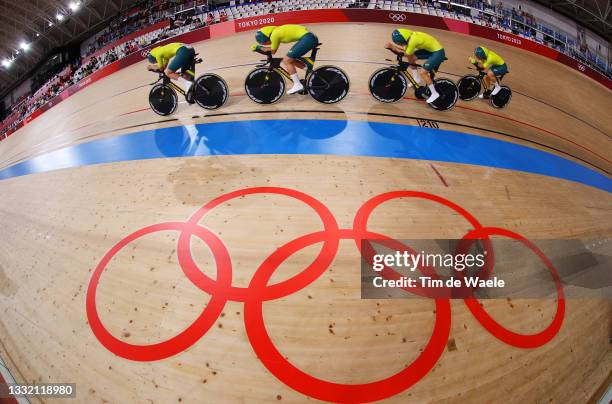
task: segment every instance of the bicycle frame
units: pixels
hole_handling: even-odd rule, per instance
[[[478,72],[478,77],[481,84],[481,89],[484,91],[488,90],[484,79],[487,74],[484,69],[481,68],[475,65],[475,67],[474,67]],[[501,82],[505,74],[503,74],[500,76],[495,75],[497,82],[501,84]]]
[[[184,89],[179,86],[172,81],[165,73],[162,73],[160,79],[163,79],[163,84],[167,85],[182,95],[185,96],[186,93],[185,93]]]
[[[161,81],[165,85],[170,87],[185,97],[186,93],[185,90],[176,84],[166,75],[164,71],[156,70],[159,76],[158,80],[150,84],[153,85]],[[185,73],[189,75],[194,82],[195,78],[195,72],[191,70],[186,70],[185,72],[181,72],[181,75]],[[202,62],[202,58],[196,58],[193,65],[198,64]]]
[[[263,61],[264,63],[257,65],[257,67],[269,67],[270,69],[275,71],[288,80],[291,81],[291,76],[281,65],[283,58],[274,58],[271,52],[267,52],[257,51],[261,54],[267,56],[267,60]],[[319,48],[321,44],[318,44],[312,51],[310,57],[303,56],[297,59],[295,59],[305,64],[307,68],[306,71],[306,77],[312,73],[316,59]]]
[[[422,84],[418,84],[411,74],[408,73],[408,68],[412,66],[413,67],[422,67],[420,64],[408,62],[403,59],[405,53],[400,53],[390,49],[391,52],[397,56],[397,65],[393,67],[408,80],[412,85],[416,89],[424,86]],[[433,81],[435,75],[434,72],[430,72],[430,75]],[[390,59],[385,59],[390,62],[394,62]]]

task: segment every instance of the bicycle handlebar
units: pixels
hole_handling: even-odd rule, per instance
[[[157,83],[167,77],[164,71],[157,69],[155,70],[150,70],[150,71],[158,74],[158,79],[154,82],[149,84],[152,85],[153,85]]]
[[[258,53],[262,55],[266,56],[266,60],[261,60],[262,64],[256,66],[261,67],[262,67],[272,63],[273,59],[273,56],[271,51],[254,50],[254,52]]]
[[[398,52],[393,49],[387,49],[391,52],[395,54],[399,58],[403,57],[406,54],[403,52]]]
[[[417,63],[404,62],[402,58],[406,55],[405,54],[404,52],[398,52],[392,49],[387,49],[391,52],[394,53],[397,57],[397,62],[400,63],[408,63],[409,66],[418,67],[422,67],[422,65]],[[389,59],[388,59],[385,60],[391,62],[393,61]]]

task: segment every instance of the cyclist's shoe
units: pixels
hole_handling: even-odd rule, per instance
[[[290,95],[302,92],[304,90],[305,90],[304,86],[300,83],[294,83],[293,87],[286,92]]]
[[[491,93],[492,96],[494,96],[498,94],[500,92],[502,88],[501,87],[498,83],[496,83],[494,88]]]
[[[194,90],[192,85],[191,87],[187,92],[185,96],[187,103],[191,104],[195,104],[194,94]]]
[[[303,95],[307,95],[308,93],[305,87],[305,80],[300,80],[301,83],[304,88],[302,91],[298,92],[298,94]]]
[[[491,90],[487,90],[485,91],[479,95],[479,98],[482,99],[489,99],[491,95]]]
[[[427,103],[431,103],[437,100],[440,96],[440,94],[436,92],[434,93],[432,93],[426,101]]]

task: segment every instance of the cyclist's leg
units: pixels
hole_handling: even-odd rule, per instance
[[[192,47],[184,46],[177,50],[177,52],[170,62],[168,66],[168,70],[175,72],[181,70],[181,75],[189,77],[191,75],[186,74],[194,65],[195,51]]]
[[[289,95],[303,90],[303,86],[300,80],[296,68],[298,67],[303,68],[306,66],[299,59],[314,48],[318,43],[318,38],[313,34],[309,32],[302,37],[299,41],[295,43],[283,60],[283,64],[285,68],[290,75],[294,84],[292,88],[288,90]]]
[[[431,73],[437,71],[442,63],[446,60],[444,48],[433,52],[424,52],[422,59],[426,59],[420,71],[422,77],[428,85],[432,83],[431,77]]]
[[[425,55],[424,53],[429,54],[429,52],[420,50],[416,50],[414,54],[406,55],[406,57],[409,63],[416,63],[418,59],[423,59]],[[410,70],[412,76],[417,83],[418,84],[424,84],[424,82],[416,67],[411,66],[410,68],[409,66],[409,72]]]
[[[427,84],[431,92],[431,96],[427,100],[428,104],[434,101],[440,96],[436,90],[431,77],[431,72],[437,71],[446,58],[444,49],[437,50],[439,51],[430,52],[420,72],[422,78]]]
[[[297,41],[294,45],[289,51],[283,61],[288,72],[293,73],[294,72],[289,70],[290,67],[295,67],[297,60],[304,56],[313,49],[315,48],[318,43],[318,38],[312,33],[308,31],[301,39]],[[294,66],[289,66],[290,63]]]
[[[507,65],[503,64],[504,65],[493,66],[488,70],[487,75],[488,79],[495,85],[490,95],[496,95],[501,91],[501,87],[498,80],[497,81],[497,76],[500,76],[508,72]]]
[[[177,50],[175,57],[170,62],[167,69],[177,72],[180,68],[181,75],[178,79],[179,82],[184,89],[187,101],[193,103],[192,95],[190,91],[193,83],[195,72],[195,51],[192,47],[184,46]]]
[[[191,50],[193,51],[189,53],[192,53],[190,60],[187,67],[182,69],[183,76],[186,80],[193,81],[195,80],[196,63],[195,56],[195,51],[192,47]]]

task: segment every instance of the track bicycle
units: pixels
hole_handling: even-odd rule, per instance
[[[372,74],[369,81],[369,88],[371,93],[379,102],[390,103],[396,102],[402,99],[407,91],[409,82],[414,89],[415,97],[420,100],[426,100],[430,95],[430,90],[426,85],[417,83],[412,74],[408,72],[408,67],[423,67],[419,64],[411,63],[403,59],[404,53],[389,50],[397,56],[397,64],[379,69]],[[458,90],[454,82],[445,78],[435,79],[435,71],[431,71],[430,76],[440,97],[428,105],[437,110],[447,110],[452,108],[458,100]],[[389,58],[385,60],[392,62]]]
[[[459,92],[459,96],[462,100],[467,101],[473,100],[475,98],[483,91],[483,92],[487,91],[485,80],[486,72],[480,67],[476,66],[475,68],[478,72],[478,75],[471,74],[464,76],[458,80],[457,85]],[[512,97],[512,92],[510,87],[504,85],[496,95],[489,95],[489,103],[495,108],[501,109],[508,105]],[[499,76],[495,76],[500,84],[506,73]],[[470,67],[467,67],[470,69],[475,69]]]
[[[298,94],[304,95],[308,94],[319,103],[330,104],[339,102],[347,96],[350,86],[350,81],[347,74],[338,67],[327,65],[314,69],[317,53],[322,44],[320,42],[312,51],[310,57],[301,57],[297,59],[307,67],[305,78],[302,82],[304,90]],[[285,79],[291,81],[291,75],[281,66],[282,58],[274,58],[271,52],[255,51],[268,57],[247,75],[245,82],[245,90],[248,97],[255,102],[261,104],[272,104],[280,100],[285,93],[286,84]]]
[[[206,73],[195,79],[189,91],[192,93],[193,99],[199,106],[205,109],[212,110],[217,109],[223,106],[229,97],[229,90],[227,84],[220,76],[210,73]],[[166,75],[164,71],[156,71],[159,76],[158,80],[152,84],[153,86],[149,93],[149,103],[153,111],[158,114],[164,116],[170,115],[174,113],[178,106],[178,93],[182,95],[187,99],[188,95],[183,88],[175,83]],[[188,70],[185,72],[193,77],[195,76],[194,71]],[[195,64],[201,63],[203,59],[196,59]]]

